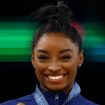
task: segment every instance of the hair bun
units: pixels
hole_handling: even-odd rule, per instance
[[[50,5],[42,7],[36,11],[31,14],[32,18],[33,18],[41,22],[46,22],[56,20],[61,20],[69,22],[71,22],[71,18],[72,14],[68,6],[62,3],[64,2],[60,1],[59,1],[57,5]]]

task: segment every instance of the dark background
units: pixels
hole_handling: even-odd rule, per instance
[[[29,94],[33,92],[35,87],[36,79],[34,75],[34,69],[32,66],[31,62],[0,62],[0,102],[2,102],[11,99],[16,98]],[[105,62],[98,62],[84,61],[84,63],[78,72],[77,79],[76,77],[77,82],[81,85],[82,93],[82,95],[95,102],[100,104],[101,105],[105,105],[105,99],[104,101],[105,95],[105,85],[104,87],[105,81]],[[5,0],[0,2],[0,16],[1,20],[0,21],[5,20],[5,21],[9,21],[9,19],[19,17],[26,16],[37,8],[48,4],[57,4],[57,2],[58,0],[27,0],[29,1],[22,0],[18,0],[10,1],[12,0],[5,1]],[[95,0],[65,0],[65,4],[66,2],[70,7],[74,15],[74,19],[75,18],[81,21],[97,21],[105,22],[105,17],[104,12],[105,8],[104,4],[102,0],[97,1]]]

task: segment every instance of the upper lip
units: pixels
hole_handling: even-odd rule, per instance
[[[63,75],[67,75],[67,73],[63,73],[65,74],[43,74],[46,76],[58,76]]]

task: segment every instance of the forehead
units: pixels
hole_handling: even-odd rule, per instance
[[[52,48],[53,47],[58,49],[61,48],[59,49],[63,49],[66,48],[64,49],[69,48],[75,48],[73,47],[77,48],[77,44],[73,43],[70,38],[66,37],[65,34],[61,33],[57,33],[51,32],[53,33],[45,33],[39,40],[36,47],[37,48],[45,49],[46,48]]]

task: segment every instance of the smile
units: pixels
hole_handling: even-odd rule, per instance
[[[58,76],[48,76],[49,79],[56,80],[61,79],[65,76],[64,75],[60,75]]]

